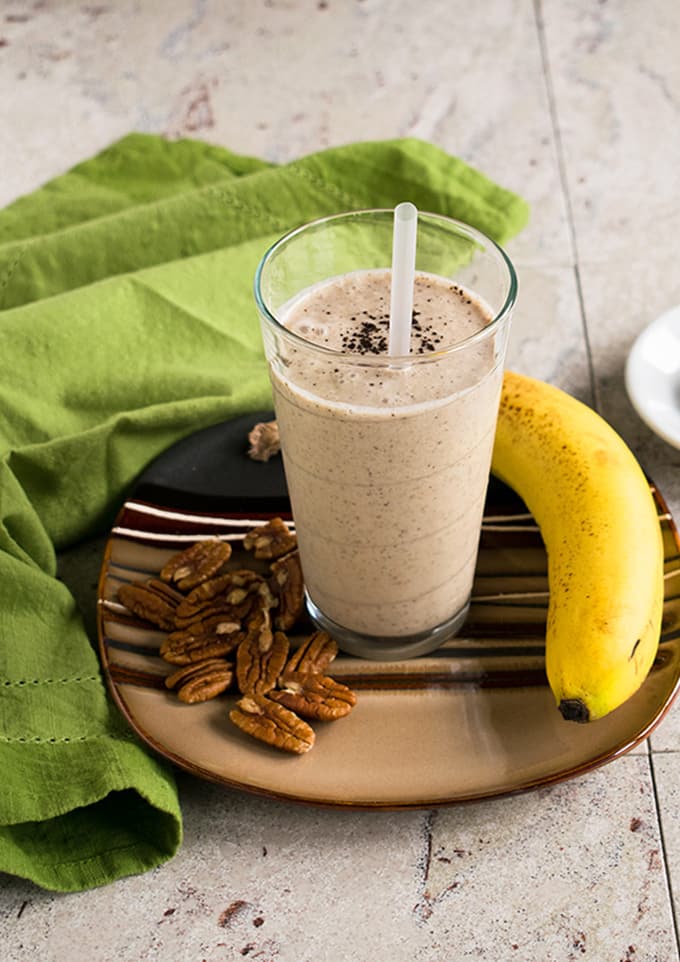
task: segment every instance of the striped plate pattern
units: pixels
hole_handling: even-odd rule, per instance
[[[234,698],[225,695],[204,704],[187,706],[165,690],[164,679],[171,669],[157,654],[163,634],[132,615],[116,601],[120,584],[154,576],[173,553],[205,536],[231,541],[237,567],[243,533],[267,517],[181,511],[131,499],[123,507],[108,540],[99,581],[98,622],[101,659],[110,690],[133,729],[156,752],[199,777],[260,794],[324,805],[395,808],[441,805],[523,791],[573,777],[613,760],[641,743],[661,720],[680,687],[680,550],[676,526],[659,492],[652,486],[665,546],[665,608],[658,658],[644,685],[627,703],[605,718],[585,726],[562,720],[544,676],[544,636],[548,598],[546,556],[539,530],[527,509],[502,487],[487,502],[470,613],[462,633],[432,655],[400,662],[372,662],[340,655],[330,673],[359,693],[358,705],[348,717],[332,724],[315,724],[316,744],[305,756],[288,757],[246,737],[227,718]]]

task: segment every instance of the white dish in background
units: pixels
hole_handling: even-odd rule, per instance
[[[680,448],[680,304],[663,314],[648,326],[638,337],[628,357],[625,373],[626,388],[631,401],[642,420],[658,435],[676,448]]]

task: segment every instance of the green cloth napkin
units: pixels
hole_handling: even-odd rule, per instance
[[[0,768],[0,869],[60,891],[87,889],[155,866],[174,855],[182,841],[181,815],[171,769],[140,745],[107,695],[98,664],[73,598],[56,576],[56,551],[107,529],[140,472],[158,454],[185,435],[239,413],[270,405],[269,387],[250,288],[259,256],[281,233],[310,219],[347,209],[391,207],[402,200],[470,222],[503,244],[526,223],[527,207],[523,201],[440,149],[413,139],[358,144],[327,150],[279,167],[205,144],[133,134],[0,212]]]

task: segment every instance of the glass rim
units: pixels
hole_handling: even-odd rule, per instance
[[[296,235],[338,220],[381,214],[393,216],[394,208],[367,208],[328,215],[306,223],[290,230],[269,246],[260,259],[255,273],[253,287],[256,305],[262,317],[297,345],[336,359],[344,359],[348,363],[377,365],[434,362],[489,338],[510,314],[516,302],[518,290],[518,280],[514,265],[502,247],[490,237],[471,225],[446,215],[427,211],[418,211],[418,216],[450,224],[460,232],[491,247],[505,267],[509,278],[509,285],[504,303],[489,322],[479,330],[447,347],[424,354],[388,355],[365,355],[348,353],[325,346],[303,337],[285,326],[268,307],[262,294],[261,283],[264,270],[278,250],[294,239]]]

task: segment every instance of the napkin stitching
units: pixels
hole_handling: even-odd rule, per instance
[[[127,217],[134,219],[142,208],[150,215],[155,212],[161,214],[177,200],[177,196],[155,198],[150,201],[135,204],[121,210],[109,211],[86,220],[72,223],[41,234],[34,235],[25,239],[13,262],[9,266],[5,277],[0,285],[0,293],[5,288],[18,264],[28,250],[45,241],[94,228],[99,229],[104,222]],[[274,230],[281,232],[287,230],[290,226],[286,217],[276,216],[265,208],[251,203],[245,203],[233,195],[239,184],[227,181],[204,185],[196,188],[189,192],[214,198],[225,205],[237,209],[257,220],[262,220]],[[0,243],[0,247],[11,247],[22,242],[18,240]],[[146,229],[151,237],[154,233],[154,225],[147,224]],[[326,190],[326,185],[321,181],[313,181],[322,189]],[[208,253],[207,249],[198,253]],[[154,264],[146,266],[159,266]]]
[[[218,184],[210,187],[210,191],[216,195],[216,199],[230,206],[259,220],[263,219],[270,227],[280,231],[288,229],[288,222],[285,218],[273,215],[272,212],[266,210],[265,208],[246,203],[233,196],[233,188],[237,185],[230,185]]]
[[[29,685],[40,685],[81,683],[90,682],[99,682],[101,679],[100,675],[93,675],[89,676],[81,676],[61,678],[31,679],[3,680],[2,684],[4,688],[13,687],[23,687]]]
[[[302,179],[307,181],[320,190],[333,195],[345,205],[345,209],[350,210],[358,206],[363,206],[363,202],[357,197],[351,195],[331,182],[325,182],[310,172],[307,168],[291,165],[289,168],[290,172]]]
[[[0,299],[8,284],[16,268],[26,252],[28,245],[24,244],[18,252],[14,260],[10,265],[5,276],[0,285]]]
[[[116,733],[114,737],[110,732],[96,734],[76,736],[49,737],[37,736],[11,736],[0,734],[0,743],[8,744],[13,743],[51,744],[78,743],[88,741],[94,741],[113,738],[115,740],[136,741],[132,732],[124,732]]]

